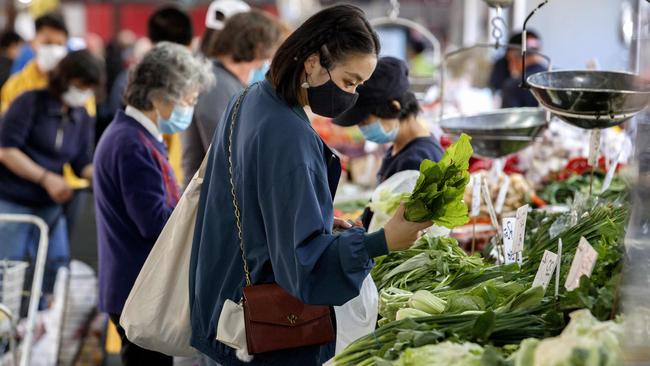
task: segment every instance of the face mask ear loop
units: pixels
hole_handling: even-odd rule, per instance
[[[332,88],[330,88],[330,103],[331,113],[333,113],[334,105],[334,89]],[[326,68],[327,73],[330,80],[333,84],[335,84],[333,80],[330,72],[329,69]]]

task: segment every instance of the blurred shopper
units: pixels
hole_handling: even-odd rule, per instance
[[[153,44],[164,41],[179,44],[185,46],[189,49],[191,46],[193,35],[192,21],[188,14],[182,10],[174,6],[164,6],[155,11],[150,17],[147,24],[148,36],[150,40]],[[166,134],[164,138],[168,148],[170,162],[178,182],[180,182],[184,179],[182,167],[182,153],[181,138],[179,134]],[[128,73],[126,72],[115,81],[111,95],[125,95],[128,78]]]
[[[68,39],[68,31],[64,21],[62,15],[58,13],[48,13],[36,19],[35,23],[36,31],[36,35],[32,42],[32,46],[35,51],[36,55],[35,59],[31,61],[19,72],[9,78],[2,88],[1,97],[2,106],[1,109],[3,113],[8,109],[13,100],[26,91],[43,88],[47,86],[48,82],[48,73],[56,67],[59,61],[65,57],[67,53],[66,43]],[[94,113],[94,106],[89,111],[92,116]]]
[[[32,42],[32,46],[36,53],[35,59],[29,62],[23,70],[10,77],[2,89],[1,96],[2,114],[7,110],[15,99],[25,92],[37,89],[45,88],[48,84],[48,75],[66,55],[68,51],[66,45],[68,38],[68,31],[62,15],[58,13],[48,13],[35,20],[36,36]],[[65,206],[68,231],[71,232],[84,204],[84,192],[78,192]],[[69,185],[77,187],[87,187],[91,183],[75,175],[71,167],[67,164],[64,168],[64,177]],[[85,107],[89,115],[94,118],[96,114],[96,101],[93,94],[86,102]]]
[[[520,87],[524,65],[522,61],[521,50],[509,49],[506,55],[510,77],[504,82],[502,92],[502,108],[523,107],[537,107],[539,104],[530,91]],[[525,72],[527,77],[547,70],[544,60],[538,53],[541,49],[541,39],[536,33],[528,31],[526,41],[527,46],[526,67]],[[514,45],[521,45],[523,36],[521,33],[515,35],[510,39],[509,44]]]
[[[183,168],[185,175],[185,184],[189,183],[204,157],[211,142],[218,123],[233,96],[241,92],[255,74],[257,70],[262,68],[269,61],[276,49],[280,38],[280,29],[278,23],[269,16],[257,9],[249,12],[239,13],[228,19],[225,26],[207,56],[213,58],[213,70],[217,83],[215,87],[201,95],[197,104],[192,124],[183,134]]]
[[[518,54],[521,60],[521,32],[518,36],[516,35],[510,38],[508,45],[509,46],[514,48],[507,48],[505,54],[494,63],[492,70],[490,74],[489,83],[490,88],[495,92],[499,93],[503,90],[504,85],[512,76],[509,65],[509,59]],[[527,41],[529,41],[531,46],[535,46],[538,51],[541,47],[541,40],[539,36],[536,32],[529,30],[527,33]]]
[[[208,58],[211,54],[216,40],[219,33],[224,27],[226,20],[230,17],[236,14],[250,11],[250,6],[244,2],[239,0],[216,0],[211,3],[207,11],[205,22],[206,29],[201,39],[200,48],[200,52]]]
[[[16,58],[24,42],[20,35],[13,31],[7,31],[0,36],[0,88],[2,87],[11,75],[11,69],[13,62]]]
[[[92,156],[94,125],[84,106],[92,96],[101,79],[101,63],[86,51],[77,51],[66,56],[52,72],[46,89],[40,89],[24,93],[13,102],[0,124],[0,150],[2,154],[0,169],[0,212],[5,213],[38,215],[50,226],[48,258],[44,292],[51,293],[57,268],[69,261],[68,235],[62,206],[72,198],[73,190],[62,177],[64,164],[69,163],[77,175],[90,179],[92,175]],[[0,236],[5,242],[0,248],[0,258],[34,261],[38,244],[38,232],[31,225],[0,225]]]
[[[314,113],[333,118],[353,106],[357,98],[356,90],[374,71],[380,46],[377,36],[359,8],[346,4],[325,9],[311,17],[284,42],[275,55],[267,79],[251,86],[241,104],[232,137],[230,116],[234,103],[230,104],[215,133],[201,193],[190,267],[190,298],[193,346],[213,361],[223,365],[244,365],[237,357],[235,350],[216,340],[217,325],[225,300],[239,302],[246,282],[242,256],[248,264],[252,284],[275,283],[298,300],[308,304],[340,305],[355,297],[372,266],[371,258],[408,247],[427,224],[409,223],[403,219],[403,207],[384,229],[367,236],[362,228],[353,228],[346,222],[333,217],[333,199],[341,172],[340,161],[313,130],[303,107],[309,106]],[[320,365],[332,354],[320,356],[320,346],[316,345],[258,354],[248,365]],[[269,314],[281,310],[270,301],[256,305]],[[236,222],[240,216],[244,230],[239,234]],[[245,248],[242,254],[238,235],[242,235]],[[345,229],[343,234],[333,234],[333,229]],[[242,216],[235,214],[235,202]]]
[[[122,339],[122,358],[124,366],[141,365],[172,365],[172,357],[145,350],[129,342],[118,323],[125,301],[146,258],[178,201],[180,193],[171,167],[167,158],[167,150],[163,142],[162,133],[177,133],[189,126],[198,94],[211,82],[212,76],[208,62],[194,57],[188,48],[167,42],[161,42],[145,56],[132,72],[125,96],[127,106],[125,111],[119,111],[103,135],[96,151],[94,188],[99,250],[99,264],[100,310],[109,314]]]
[[[402,61],[391,57],[384,57],[379,60],[375,71],[370,79],[358,88],[359,98],[355,106],[333,121],[337,124],[343,126],[349,126],[358,125],[365,139],[380,144],[392,144],[385,156],[377,176],[377,184],[381,183],[396,173],[407,170],[419,170],[421,162],[426,159],[438,161],[442,158],[443,150],[439,143],[417,118],[420,111],[420,106],[414,94],[409,91],[408,69],[406,64]],[[366,210],[362,219],[364,227],[368,228],[372,215],[372,211]]]

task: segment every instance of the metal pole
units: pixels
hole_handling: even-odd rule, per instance
[[[641,14],[644,13],[640,10],[643,8],[643,0],[638,0],[636,7],[636,24],[635,29],[636,37],[636,41],[634,44],[634,73],[638,75],[641,71]]]

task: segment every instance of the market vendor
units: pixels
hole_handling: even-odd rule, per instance
[[[510,75],[508,79],[503,82],[501,94],[502,100],[502,108],[531,107],[537,107],[539,103],[530,91],[520,86],[524,67],[521,55],[521,51],[517,49],[509,49],[506,54],[506,58]],[[525,76],[529,77],[534,74],[547,71],[544,59],[539,53],[541,49],[541,39],[535,32],[527,31],[526,42],[528,51],[525,61]],[[509,41],[509,45],[518,46],[522,44],[523,33],[518,33],[511,37]]]
[[[356,88],[369,78],[376,66],[379,41],[360,8],[348,5],[340,5],[325,9],[311,17],[286,40],[276,53],[266,80],[252,85],[241,103],[232,102],[221,121],[213,139],[200,199],[190,266],[190,303],[192,327],[192,346],[209,357],[211,364],[242,365],[234,349],[216,340],[217,328],[225,300],[239,302],[246,282],[243,258],[248,263],[252,284],[274,283],[305,304],[340,305],[359,295],[359,290],[373,265],[372,258],[409,247],[417,237],[418,231],[431,225],[406,222],[401,208],[383,230],[367,235],[362,228],[352,228],[344,221],[333,218],[333,199],[341,172],[340,160],[324,143],[312,127],[303,107],[309,106],[314,113],[327,117],[336,117],[356,103]],[[326,361],[320,354],[320,345],[314,345],[257,354],[249,365],[317,366]],[[236,123],[230,138],[233,105],[239,105]],[[269,299],[261,309],[273,314],[273,301]],[[243,238],[240,242],[237,222],[240,217]],[[347,229],[343,233],[333,234],[335,228]]]
[[[422,161],[428,159],[437,162],[442,158],[444,152],[438,141],[418,119],[420,107],[415,95],[409,91],[408,69],[406,64],[401,60],[390,57],[384,57],[378,61],[376,70],[368,81],[358,88],[359,98],[355,106],[340,116],[334,119],[335,123],[342,126],[349,126],[358,125],[365,139],[380,144],[392,143],[384,158],[377,176],[377,184],[381,183],[396,173],[407,170],[418,170]],[[373,213],[366,208],[362,219],[364,227],[368,228]]]

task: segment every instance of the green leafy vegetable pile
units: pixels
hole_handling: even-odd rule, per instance
[[[412,193],[406,202],[405,218],[410,221],[415,222],[433,221],[436,225],[444,226],[450,228],[466,224],[468,220],[468,210],[463,200],[465,188],[471,178],[468,171],[470,158],[474,154],[470,142],[471,138],[463,133],[460,138],[447,149],[442,159],[438,163],[428,160],[422,162],[420,168],[420,176]]]
[[[454,239],[424,236],[409,250],[379,258],[372,274],[380,291],[380,313],[383,318],[376,332],[353,343],[333,361],[332,365],[382,366],[398,362],[407,365],[417,355],[419,347],[447,341],[458,342],[475,342],[481,345],[505,347],[497,352],[486,352],[481,356],[483,364],[502,365],[501,353],[514,349],[526,338],[543,338],[559,334],[564,327],[567,314],[578,309],[589,309],[598,320],[610,319],[617,311],[617,290],[623,259],[622,239],[629,210],[625,205],[609,202],[594,206],[579,215],[576,225],[566,224],[567,215],[531,213],[527,225],[523,265],[495,266],[476,256],[470,256],[461,250]],[[568,293],[561,285],[559,300],[554,299],[551,289],[546,295],[541,287],[531,288],[532,282],[545,250],[556,251],[559,237],[564,241],[560,284],[564,283],[581,237],[585,237],[598,253],[598,261],[591,277],[582,277],[579,288]],[[525,352],[538,352],[534,341],[527,341]],[[578,354],[591,358],[594,354],[577,347]],[[430,348],[425,348],[423,358],[435,351]],[[510,358],[506,364],[515,364],[515,358]],[[520,353],[516,357],[530,357]]]
[[[572,201],[575,197],[577,193],[588,194],[590,185],[590,174],[586,173],[581,175],[574,175],[565,180],[552,182],[544,187],[538,196],[548,203],[553,204],[565,204]],[[614,177],[608,189],[604,193],[600,194],[605,178],[605,174],[598,172],[594,172],[593,187],[593,192],[601,197],[606,199],[617,198],[625,194],[627,187],[625,182],[619,175]]]

